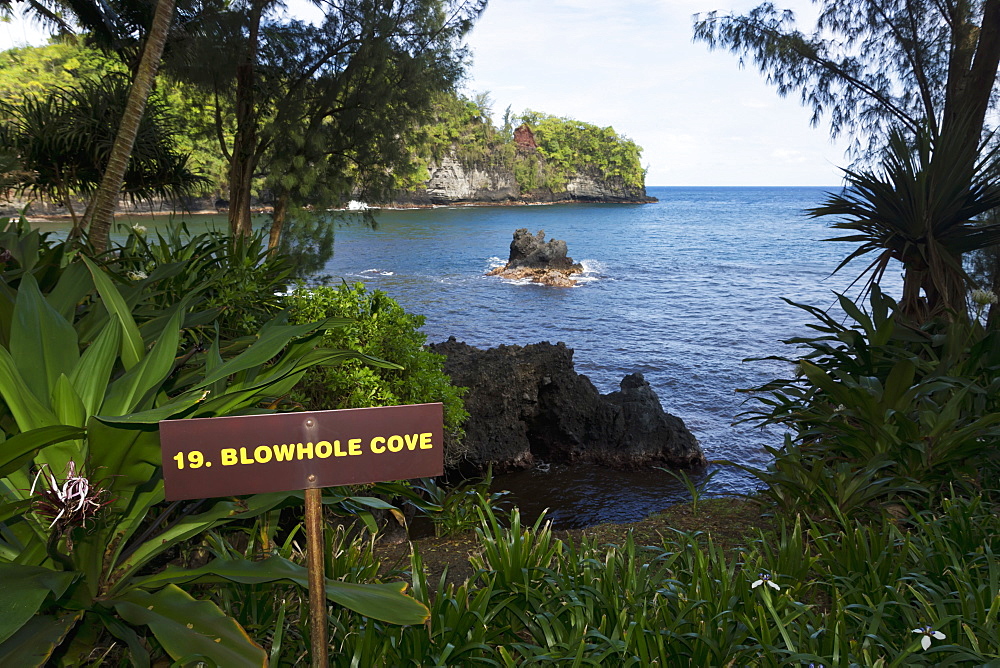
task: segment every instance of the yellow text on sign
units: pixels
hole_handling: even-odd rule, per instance
[[[359,456],[368,453],[379,455],[388,455],[405,451],[424,450],[433,449],[432,432],[401,434],[373,437],[365,444],[362,439],[335,440],[331,441],[323,440],[316,443],[308,442],[256,446],[220,449],[219,456],[221,466],[264,464],[272,462],[285,462],[340,457]],[[199,450],[185,453],[178,453],[173,457],[178,469],[185,469],[185,454],[188,468],[196,468],[212,465]]]

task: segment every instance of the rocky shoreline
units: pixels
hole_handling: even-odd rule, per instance
[[[655,392],[639,372],[624,376],[619,391],[602,395],[586,376],[576,372],[572,358],[574,351],[563,343],[542,342],[525,346],[505,345],[483,350],[452,339],[428,346],[431,351],[445,356],[444,370],[454,384],[470,388],[464,399],[470,417],[466,424],[466,465],[474,474],[492,467],[495,472],[527,469],[542,461],[549,463],[589,462],[618,469],[631,470],[660,466],[675,468],[701,468],[707,463],[700,444],[681,419],[664,411]]]
[[[632,199],[576,199],[572,198],[552,199],[526,199],[495,201],[483,200],[462,200],[445,203],[396,202],[389,204],[367,206],[372,210],[420,210],[442,208],[473,207],[512,207],[587,204],[637,204],[654,203],[659,200],[654,197],[643,197]],[[181,214],[188,215],[221,215],[226,212],[205,205],[199,201],[199,207],[190,209],[181,207],[173,208],[144,209],[131,206],[121,206],[116,210],[115,215],[134,215],[164,217]],[[44,205],[41,212],[29,212],[25,218],[29,221],[71,221],[71,216],[65,208],[49,205]],[[0,206],[0,217],[13,217],[18,215],[24,208],[15,204]],[[269,206],[254,207],[254,215],[269,215],[273,209]],[[353,211],[346,208],[337,211]],[[33,207],[39,203],[33,202]],[[83,211],[82,205],[79,211]]]

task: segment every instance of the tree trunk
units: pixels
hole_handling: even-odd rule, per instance
[[[937,138],[937,148],[946,148],[947,172],[955,170],[972,175],[979,154],[986,114],[989,108],[1000,60],[1000,0],[985,0],[980,26],[971,22],[971,13],[967,0],[959,0],[952,18],[955,23],[946,90],[946,97],[941,127],[941,136]]]
[[[941,258],[936,258],[929,264],[920,259],[904,262],[904,271],[900,310],[908,320],[919,325],[937,316],[950,321],[957,319],[967,319],[968,313],[966,298],[968,288],[965,278]]]
[[[90,228],[89,241],[95,253],[100,254],[107,249],[112,218],[120,196],[121,188],[147,101],[153,86],[171,23],[174,10],[174,0],[157,0],[154,16],[138,68],[136,72],[116,138],[97,193],[88,207],[81,226]]]
[[[287,191],[282,191],[276,194],[274,202],[268,248],[269,254],[273,257],[277,252],[281,235],[287,216],[289,197]]]
[[[260,23],[264,4],[263,0],[253,0],[249,17],[249,32],[244,61],[238,66],[236,76],[236,113],[237,129],[235,134],[230,169],[229,223],[231,234],[235,237],[250,235],[252,230],[250,204],[253,173],[256,165],[257,135],[254,88],[255,82],[255,65],[257,57]]]
[[[992,279],[990,288],[995,295],[1000,295],[1000,248],[995,247],[987,250],[992,256]],[[986,325],[988,329],[1000,329],[1000,303],[995,303],[990,305]]]

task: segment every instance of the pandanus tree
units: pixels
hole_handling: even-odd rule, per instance
[[[125,20],[126,16],[135,12],[121,10],[115,3],[84,0],[28,0],[23,8],[29,14],[63,32],[68,32],[74,23],[81,28],[92,32],[97,41],[119,51],[126,42],[142,44],[141,56],[133,71],[132,85],[111,146],[100,182],[84,214],[82,227],[90,227],[90,242],[96,252],[102,252],[107,248],[112,216],[121,194],[121,190],[149,95],[152,89],[169,32],[174,12],[175,0],[155,0],[154,11],[147,24],[134,25]],[[0,13],[10,15],[14,2],[4,0],[0,2]],[[142,9],[143,2],[125,2],[124,10]],[[66,13],[73,17],[74,21],[66,21]]]
[[[42,95],[30,94],[15,102],[0,102],[0,143],[16,155],[18,170],[12,176],[10,187],[15,192],[54,201],[67,207],[74,222],[74,235],[82,232],[81,222],[73,205],[74,197],[90,197],[98,190],[115,140],[123,108],[130,91],[130,83],[124,75],[110,74],[101,79],[85,80],[73,89],[57,89]],[[136,130],[136,140],[119,188],[120,195],[136,200],[157,196],[168,197],[183,195],[206,181],[187,167],[187,156],[177,150],[172,134],[172,120],[162,100],[153,97]]]
[[[818,19],[811,35],[797,29],[794,15],[765,2],[745,15],[707,14],[696,18],[695,39],[750,57],[781,95],[798,92],[803,104],[813,109],[813,124],[828,117],[832,136],[848,131],[861,164],[869,164],[888,146],[885,166],[848,171],[848,190],[821,208],[822,212],[846,216],[848,224],[863,232],[854,239],[862,243],[861,255],[877,247],[904,263],[904,304],[911,315],[964,311],[964,298],[959,298],[962,253],[991,243],[991,232],[972,233],[967,215],[985,203],[981,150],[989,111],[994,102],[1000,51],[1000,0],[817,0]],[[920,290],[926,293],[926,304],[917,307]]]
[[[903,293],[899,303],[901,314],[915,322],[923,322],[935,316],[964,317],[970,280],[963,266],[963,254],[1000,244],[1000,223],[982,224],[977,221],[983,214],[1000,206],[1000,184],[991,173],[996,151],[989,152],[966,171],[953,154],[958,149],[941,138],[935,143],[927,132],[918,132],[915,144],[910,144],[901,132],[893,132],[878,169],[845,170],[848,186],[839,194],[830,194],[824,204],[808,211],[814,217],[835,216],[841,219],[832,226],[852,233],[833,239],[860,244],[836,269],[841,269],[854,259],[874,253],[875,257],[863,274],[870,285],[878,282],[894,259],[904,266]]]

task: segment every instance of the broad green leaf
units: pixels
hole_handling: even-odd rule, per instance
[[[52,654],[83,616],[84,611],[72,611],[58,616],[44,615],[34,616],[12,636],[0,645],[0,666],[15,668],[28,668],[46,665]]]
[[[85,264],[78,262],[74,262],[65,267],[56,285],[46,296],[47,302],[67,321],[72,323],[76,315],[76,309],[78,305],[92,290],[91,281],[87,280],[87,270]]]
[[[105,398],[110,377],[120,349],[122,332],[121,322],[117,315],[111,315],[94,341],[84,352],[70,376],[70,381],[82,401],[88,418],[99,412]]]
[[[210,601],[198,601],[174,585],[168,585],[162,589],[152,593],[135,589],[115,598],[109,602],[125,620],[134,625],[147,625],[169,655],[176,660],[193,655],[201,655],[211,660],[218,666],[246,667],[267,665],[267,658],[263,649],[251,640],[242,627]]]
[[[5,476],[27,463],[38,450],[47,446],[70,440],[82,438],[86,432],[82,427],[59,425],[52,425],[17,434],[0,444],[0,477]]]
[[[83,427],[88,417],[82,400],[75,390],[69,378],[64,374],[60,374],[52,389],[51,403],[53,411],[61,424]]]
[[[6,349],[0,347],[0,394],[3,398],[22,432],[59,423],[54,414],[42,404],[29,388],[18,371],[10,354]]]
[[[859,324],[870,337],[874,332],[875,328],[871,320],[851,299],[844,295],[838,293],[838,300],[841,307],[845,312]]]
[[[135,366],[144,356],[144,345],[140,334],[129,308],[121,294],[107,275],[87,257],[81,256],[91,275],[109,315],[117,315],[122,325],[123,333],[121,344],[121,355],[124,366],[128,370]]]
[[[3,613],[0,617],[0,644],[7,640],[35,614],[50,593],[59,598],[78,576],[77,572],[54,571],[46,568],[0,563],[0,581],[3,585],[0,589],[0,609]]]
[[[149,668],[150,660],[148,647],[144,645],[143,640],[133,629],[117,617],[109,615],[101,615],[101,621],[107,630],[114,636],[125,642],[129,650],[129,658],[134,668]]]
[[[161,384],[168,377],[174,366],[180,333],[180,327],[183,317],[183,310],[178,309],[156,343],[147,355],[142,358],[140,362],[111,384],[101,412],[108,417],[122,416],[142,409],[147,400],[159,392]]]
[[[913,384],[915,375],[916,367],[910,360],[901,360],[895,364],[886,379],[885,388],[883,395],[884,401],[886,405],[891,407],[902,408],[899,404],[904,395],[909,391]]]
[[[34,503],[33,499],[29,498],[9,503],[0,503],[0,523],[6,522],[12,518],[23,516],[30,508]]]
[[[0,347],[9,348],[9,340],[10,328],[13,318],[14,305],[16,301],[16,291],[3,281],[0,281]]]
[[[111,509],[120,513],[127,510],[137,487],[156,477],[161,464],[161,456],[158,431],[145,425],[138,425],[125,427],[108,425],[93,417],[88,422],[90,470],[94,471],[99,483],[106,487],[111,493]]]
[[[294,493],[279,492],[253,495],[241,500],[217,500],[207,510],[196,515],[188,515],[173,523],[163,531],[155,534],[118,565],[114,577],[125,586],[123,580],[130,572],[134,571],[156,556],[185,540],[226,522],[242,519],[251,519],[269,511],[287,500],[295,497]],[[205,491],[210,494],[210,490]]]
[[[18,262],[22,268],[25,274],[30,273],[38,261],[40,241],[41,237],[39,231],[36,229],[30,231],[23,235],[15,233],[9,236],[4,246],[8,250]]]
[[[120,416],[94,416],[106,423],[156,424],[162,420],[169,419],[202,401],[207,395],[208,391],[198,391],[186,394],[158,407],[147,410]]]
[[[828,393],[834,394],[836,390],[836,384],[830,376],[816,365],[810,362],[803,360],[801,366],[803,372],[810,382]]]
[[[79,358],[79,346],[76,332],[71,323],[61,316],[43,297],[33,276],[26,274],[20,283],[10,331],[10,352],[26,384],[39,399],[48,399],[59,374],[69,374],[76,365]]]
[[[308,572],[306,568],[280,556],[273,556],[261,561],[233,560],[216,559],[205,566],[195,569],[183,569],[170,566],[163,572],[143,579],[136,585],[149,588],[168,583],[215,583],[227,581],[249,584],[261,584],[283,581],[291,582],[308,589]],[[429,611],[422,603],[404,594],[406,583],[358,584],[326,579],[326,596],[331,600],[363,615],[391,623],[405,625],[423,624],[429,616]]]
[[[375,497],[355,496],[351,496],[350,501],[372,508],[386,510],[396,510],[396,507],[389,503],[381,499]]]
[[[326,321],[299,325],[283,325],[262,328],[259,339],[245,351],[236,357],[229,360],[209,374],[195,388],[200,389],[230,375],[263,365],[279,354],[292,339],[312,334],[317,331],[351,322],[341,318],[331,318]]]

